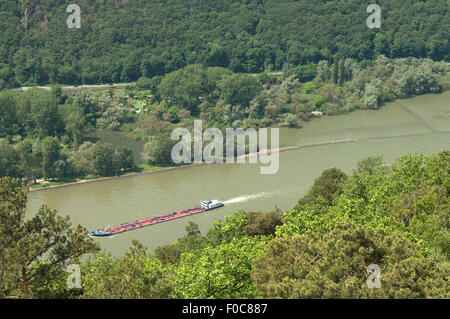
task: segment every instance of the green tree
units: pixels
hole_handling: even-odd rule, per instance
[[[66,266],[84,254],[96,252],[99,248],[89,236],[87,230],[81,226],[73,228],[68,217],[60,217],[55,211],[43,205],[33,217],[26,218],[27,191],[19,186],[18,180],[3,177],[0,181],[0,231],[1,235],[0,240],[0,297],[8,297],[13,296],[27,298],[37,297],[42,283],[46,283],[49,287],[54,280],[52,276],[57,270],[64,272]]]
[[[21,159],[21,163],[27,173],[30,173],[33,161],[33,143],[32,139],[28,138],[26,138],[17,145],[16,149]]]
[[[7,137],[12,136],[20,132],[19,121],[18,122],[15,106],[15,102],[13,96],[8,92],[1,92],[0,95],[0,137]]]
[[[345,74],[344,59],[339,59],[338,68],[338,80],[337,82],[338,86],[342,86],[345,80]]]
[[[179,109],[177,106],[173,105],[167,111],[168,116],[168,120],[172,123],[176,123],[180,121],[179,120],[178,114],[180,110]]]
[[[333,199],[340,195],[342,192],[342,183],[347,179],[347,175],[337,168],[332,168],[323,171],[320,177],[315,180],[313,185],[309,191],[298,203],[298,207],[315,201],[319,196],[326,200],[328,204],[332,204]]]
[[[116,174],[120,173],[119,168],[115,160],[115,150],[111,144],[106,143],[98,142],[90,149],[90,152],[94,173],[101,176],[112,176]]]
[[[92,160],[92,154],[91,150],[94,144],[90,142],[84,142],[79,148],[78,150],[72,153],[71,159],[73,163],[74,169],[77,174],[83,176],[87,175],[94,174],[94,170]]]
[[[50,92],[50,93],[52,96],[57,102],[59,104],[63,103],[64,98],[62,94],[62,88],[59,86],[52,86]]]
[[[395,233],[385,236],[367,227],[348,222],[336,225],[333,230],[324,234],[316,234],[310,231],[303,235],[299,235],[291,238],[279,238],[272,241],[269,245],[263,256],[256,260],[252,272],[252,276],[257,290],[261,297],[266,298],[432,298],[448,296],[447,284],[445,277],[445,264],[443,258],[427,258],[420,254],[420,245],[412,243],[402,235]],[[366,270],[371,263],[379,266],[381,270],[381,289],[370,289],[367,285],[368,274]]]
[[[88,261],[83,267],[83,298],[105,298],[109,299],[150,298],[168,298],[171,288],[164,276],[164,269],[161,263],[138,242],[134,240],[131,247],[126,251],[122,257],[116,258],[112,258],[110,254],[102,254]]]
[[[262,86],[258,79],[252,75],[242,74],[233,74],[222,79],[218,84],[220,91],[220,95],[223,99],[225,103],[233,105],[241,105],[245,107],[248,107],[255,96],[262,90]]]
[[[364,104],[366,108],[371,109],[377,109],[379,108],[380,92],[378,88],[374,82],[370,82],[372,83],[367,84],[365,89],[364,98]]]
[[[67,134],[71,137],[75,144],[80,145],[84,140],[87,129],[87,124],[86,119],[81,108],[75,107],[69,106],[71,107],[64,107],[63,113],[63,117],[65,124],[65,130]]]
[[[229,216],[225,216],[224,221],[216,221],[213,226],[213,227],[209,229],[207,233],[207,237],[208,241],[211,245],[216,246],[222,243],[229,242],[234,238],[238,238],[246,236],[248,234],[244,227],[249,224],[247,212],[240,210],[239,211]]]
[[[24,168],[21,164],[21,159],[19,154],[14,148],[14,147],[5,142],[1,141],[0,144],[0,178],[7,176],[19,178],[24,175]]]
[[[282,224],[282,219],[280,213],[276,212],[263,213],[261,212],[249,212],[248,215],[248,224],[244,228],[247,234],[251,236],[261,235],[265,236],[274,235],[275,233],[276,227]]]
[[[135,165],[134,160],[134,156],[133,152],[129,147],[120,145],[116,149],[116,151],[120,160],[120,169],[123,169],[125,172],[132,168]]]
[[[332,79],[335,84],[338,84],[339,78],[339,67],[338,69],[339,63],[339,58],[338,60],[336,56],[334,59],[334,62],[332,68],[331,75]]]
[[[72,102],[72,106],[79,107],[83,110],[83,114],[89,124],[95,125],[96,121],[100,114],[100,110],[97,102],[93,95],[92,91],[88,90],[84,90],[74,95]]]
[[[59,139],[56,137],[45,137],[42,143],[42,171],[44,179],[49,180],[47,179],[58,177],[55,164],[60,158],[60,151],[61,147]]]
[[[41,137],[52,136],[57,136],[61,132],[63,127],[63,123],[59,112],[56,99],[48,92],[41,90],[35,89],[37,90],[30,90],[23,93],[24,94],[29,94],[29,98],[31,103],[31,113],[38,132]]]
[[[312,80],[316,77],[317,73],[317,65],[315,64],[308,64],[306,65],[300,65],[294,68],[294,73],[301,82],[307,82]]]
[[[148,142],[144,145],[144,149],[142,153],[142,156],[145,162],[152,165],[165,165],[174,164],[172,160],[171,153],[172,149],[176,142],[176,141],[171,140],[170,135],[162,134],[155,137],[151,137]]]
[[[175,266],[168,265],[168,279],[174,284],[174,290],[171,296],[177,298],[253,298],[257,297],[250,275],[253,260],[261,255],[265,246],[265,242],[254,238],[242,238],[240,239],[233,239],[231,242],[220,245],[214,248],[208,247],[200,251],[190,251],[183,253],[179,264]]]
[[[206,92],[207,86],[207,79],[204,68],[199,65],[190,65],[171,73],[165,76],[158,87],[158,91],[162,99],[163,99],[170,105],[176,105],[180,108],[184,108],[189,110],[194,114],[198,112],[197,107],[208,92]]]
[[[165,264],[171,263],[172,264],[178,264],[181,258],[181,253],[188,251],[197,251],[201,249],[205,248],[206,242],[205,238],[201,236],[200,230],[198,225],[194,222],[190,222],[185,226],[186,235],[178,239],[175,243],[157,248],[155,251],[155,255],[159,260]]]

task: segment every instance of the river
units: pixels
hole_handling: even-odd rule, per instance
[[[30,193],[27,211],[32,215],[44,202],[64,215],[68,214],[74,224],[80,224],[91,230],[153,216],[195,206],[203,199],[218,199],[226,203],[225,207],[208,212],[120,234],[107,238],[97,239],[105,250],[119,256],[129,247],[132,239],[137,239],[150,249],[171,243],[185,234],[185,225],[190,221],[198,223],[203,234],[218,220],[241,209],[248,211],[269,211],[277,207],[283,210],[290,210],[310,187],[323,170],[332,167],[337,167],[350,174],[358,161],[369,156],[382,155],[387,163],[404,154],[424,153],[428,154],[450,149],[450,92],[437,95],[426,95],[390,103],[375,111],[356,111],[346,115],[320,118],[304,123],[302,129],[280,128],[280,146],[301,146],[298,150],[280,153],[280,165],[278,173],[273,175],[261,175],[259,170],[260,164],[218,164],[171,171],[49,190]]]

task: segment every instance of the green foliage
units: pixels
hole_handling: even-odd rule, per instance
[[[171,289],[169,285],[164,278],[164,270],[161,263],[138,242],[133,241],[131,246],[121,258],[112,258],[110,255],[102,254],[88,261],[84,266],[82,270],[83,275],[83,293],[82,298],[131,299],[142,298],[167,298]]]
[[[213,298],[217,299],[232,298],[253,298],[257,296],[250,275],[253,260],[261,255],[265,246],[265,242],[256,238],[243,237],[238,239],[233,239],[229,243],[225,243],[213,248],[207,247],[200,251],[189,251],[182,254],[180,262],[176,267],[172,266],[168,268],[168,277],[170,281],[174,285],[174,289],[172,297],[179,298]]]
[[[4,137],[12,145],[20,143],[22,139],[34,139],[31,157],[21,152],[21,173],[10,171],[15,176],[26,176],[33,179],[42,175],[46,178],[82,177],[90,174],[108,176],[125,172],[131,168],[130,155],[109,152],[106,156],[113,167],[106,169],[94,168],[91,162],[91,152],[78,152],[78,147],[88,138],[91,130],[120,130],[137,138],[148,141],[142,157],[147,164],[172,165],[170,150],[173,145],[166,135],[176,126],[191,127],[193,118],[197,116],[208,122],[208,126],[229,127],[260,127],[277,123],[282,126],[296,127],[313,116],[312,110],[327,114],[339,114],[362,108],[379,108],[384,101],[414,94],[438,92],[442,89],[439,81],[446,70],[445,64],[425,59],[390,59],[381,55],[368,67],[363,68],[351,59],[338,58],[330,68],[327,61],[307,65],[317,73],[313,81],[301,84],[291,65],[286,65],[282,80],[271,80],[263,87],[258,76],[247,74],[234,74],[225,68],[217,67],[204,68],[200,65],[190,65],[167,75],[142,79],[150,90],[140,91],[138,86],[122,91],[107,91],[95,94],[85,89],[70,97],[62,96],[60,87],[53,87],[50,91],[31,89],[24,92],[0,92],[0,118],[6,123],[0,127],[0,138]],[[42,140],[49,136],[60,139],[62,148],[58,154],[42,156]],[[132,109],[132,101],[137,98],[146,100],[146,108],[137,110]],[[4,158],[4,164],[15,168],[18,164],[6,164]],[[124,163],[119,157],[129,157]],[[338,72],[334,80],[334,71]]]
[[[32,139],[28,138],[26,138],[17,145],[16,149],[20,157],[22,165],[27,168],[31,167],[32,163],[33,147],[33,143]],[[9,161],[10,163],[13,161]],[[12,175],[7,174],[10,176]]]
[[[91,151],[91,155],[93,170],[95,174],[102,176],[111,176],[115,175],[119,173],[120,165],[120,157],[116,154],[112,145],[107,143],[97,143],[92,147]]]
[[[422,253],[432,250],[448,256],[449,237],[445,234],[448,230],[449,202],[448,182],[450,170],[450,158],[448,152],[443,152],[436,155],[426,157],[422,155],[401,157],[389,167],[383,164],[380,157],[371,158],[361,161],[353,174],[344,181],[339,184],[339,191],[332,201],[326,200],[319,193],[315,199],[310,193],[305,196],[294,210],[286,213],[283,219],[285,223],[278,227],[276,233],[278,237],[287,237],[302,234],[309,230],[323,233],[333,229],[335,223],[350,220],[359,224],[367,226],[387,235],[395,232],[399,232],[414,242],[422,242]]]
[[[114,94],[109,92],[107,92],[98,98],[97,102],[99,110],[97,114],[101,115],[97,119],[97,127],[104,128],[116,130],[125,122],[128,120],[130,113],[130,100],[128,95],[122,93],[118,93]]]
[[[15,94],[15,100],[13,104],[16,121],[11,123],[16,125],[21,128],[20,135],[32,135],[37,134],[41,137],[52,136],[56,136],[62,131],[63,123],[60,115],[58,111],[58,104],[54,96],[45,90],[31,89],[26,91]]]
[[[304,84],[303,89],[304,93],[308,94],[313,93],[316,88],[316,87],[314,83],[315,82],[308,82]]]
[[[365,90],[364,99],[364,104],[366,108],[371,109],[378,109],[379,107],[379,97],[380,93],[377,87],[371,83],[366,86]]]
[[[201,64],[206,67],[212,66],[227,67],[236,72],[260,72],[266,69],[281,70],[284,64],[306,65],[324,60],[333,61],[333,56],[353,58],[359,60],[368,60],[382,54],[392,57],[429,57],[435,60],[448,60],[448,3],[444,0],[425,2],[416,0],[403,2],[388,0],[383,3],[383,27],[376,31],[368,29],[365,25],[367,4],[356,0],[346,1],[339,0],[325,1],[315,0],[287,1],[207,2],[199,5],[197,0],[176,0],[168,3],[132,1],[125,6],[116,1],[106,0],[95,4],[84,0],[79,4],[82,8],[82,30],[67,30],[65,10],[68,4],[57,1],[36,0],[29,2],[6,0],[2,4],[0,51],[0,86],[7,87],[19,85],[46,83],[102,83],[136,81],[142,76],[150,78],[177,70],[189,64]],[[422,28],[415,27],[418,20]]]
[[[14,296],[27,298],[36,297],[42,288],[40,284],[44,282],[48,283],[57,280],[52,277],[55,273],[64,271],[64,267],[75,259],[87,253],[95,252],[99,249],[92,239],[88,237],[88,233],[86,229],[79,225],[73,229],[68,217],[61,217],[53,210],[45,206],[41,207],[35,215],[29,218],[25,218],[25,211],[27,199],[27,191],[19,186],[18,180],[14,180],[10,178],[2,178],[0,182],[0,231],[1,235],[0,240],[0,297]]]
[[[174,105],[175,106],[170,107],[167,111],[168,115],[168,120],[172,123],[177,123],[179,120],[179,116],[178,118],[179,111],[180,111],[178,107]]]
[[[21,164],[20,154],[14,149],[14,147],[3,141],[0,141],[0,178],[3,177],[8,176],[12,177],[19,178],[23,176],[24,172],[23,166]]]
[[[234,74],[226,77],[218,83],[220,94],[226,104],[237,105],[241,105],[245,107],[248,107],[253,98],[261,91],[262,87],[258,79],[253,76],[245,74]]]
[[[257,236],[255,235],[268,236],[275,234],[276,227],[282,224],[282,219],[279,213],[277,212],[261,213],[263,212],[249,212],[248,215],[248,222],[244,229],[249,236]]]
[[[420,245],[412,243],[405,237],[396,233],[386,236],[367,227],[350,222],[335,225],[331,231],[324,234],[317,234],[311,229],[304,234],[285,239],[281,238],[272,241],[262,257],[255,261],[252,276],[257,290],[261,297],[266,298],[436,298],[448,296],[445,265],[444,260],[437,258],[426,258],[420,254]],[[371,263],[379,266],[381,270],[381,288],[369,289],[366,284],[369,275],[365,270]]]
[[[162,98],[170,105],[177,105],[178,107],[188,109],[193,113],[197,112],[196,108],[201,103],[201,99],[206,93],[207,87],[206,74],[204,68],[199,65],[191,65],[171,73],[164,77],[159,86],[158,91]]]
[[[206,247],[206,241],[204,237],[202,237],[198,225],[191,221],[190,221],[185,228],[186,232],[185,236],[179,239],[174,243],[170,245],[159,247],[155,250],[155,255],[159,260],[165,264],[172,263],[170,264],[175,264],[179,263],[182,253],[186,251],[193,251],[199,250]]]
[[[286,113],[285,116],[284,123],[282,123],[282,125],[292,127],[297,127],[298,125],[298,117],[295,115],[291,113]]]
[[[300,65],[294,68],[293,72],[301,82],[307,82],[312,80],[316,77],[317,73],[317,65],[315,64],[308,64],[306,65]]]
[[[315,201],[320,197],[324,199],[329,205],[332,204],[334,198],[339,196],[342,191],[342,183],[347,179],[347,175],[340,170],[336,168],[332,168],[323,171],[320,177],[315,180],[313,185],[309,191],[299,202],[297,207],[300,207],[306,204],[311,203]]]
[[[57,168],[56,166],[60,157],[60,149],[61,147],[60,142],[57,137],[46,137],[42,143],[42,154],[43,158],[42,165],[42,169],[43,175],[46,180],[50,178],[61,177],[61,175],[57,173]]]
[[[87,90],[83,90],[73,96],[71,103],[73,106],[81,108],[86,119],[91,125],[95,125],[96,120],[98,117],[100,110],[98,104],[98,100],[96,100],[91,91]]]
[[[133,152],[129,147],[125,146],[119,146],[116,148],[116,152],[118,156],[120,162],[119,167],[125,171],[126,171],[134,167],[135,163],[134,162],[134,157]]]
[[[94,129],[132,131],[147,141],[142,158],[151,165],[171,165],[171,150],[174,143],[166,133],[176,124],[189,127],[192,118],[198,116],[210,125],[256,127],[275,123],[295,127],[315,110],[329,115],[343,113],[362,108],[377,109],[386,101],[424,93],[438,93],[447,87],[448,68],[440,60],[449,60],[448,45],[449,14],[446,1],[387,1],[383,6],[383,28],[375,31],[364,27],[367,5],[356,0],[244,1],[210,1],[199,5],[197,0],[161,2],[103,0],[94,4],[82,0],[83,29],[67,31],[64,13],[67,4],[60,1],[4,1],[0,5],[0,89],[48,83],[101,83],[138,81],[123,92],[109,91],[99,94],[86,90],[69,97],[63,95],[59,85],[50,90],[0,91],[0,137],[8,142],[0,141],[0,177],[35,177],[35,170],[41,170],[45,179],[73,176],[114,176],[130,170],[135,164],[130,148],[85,141],[89,131]],[[195,224],[188,224],[186,235],[173,244],[158,248],[153,255],[137,242],[120,258],[101,254],[83,263],[83,290],[71,293],[65,286],[66,273],[63,266],[96,249],[83,228],[72,229],[69,221],[44,206],[34,218],[24,219],[26,195],[17,182],[7,178],[0,181],[0,297],[74,298],[245,298],[249,297],[448,298],[449,218],[450,175],[449,152],[430,156],[404,156],[388,167],[377,157],[360,162],[352,175],[348,177],[337,169],[325,170],[296,207],[280,216],[278,212],[261,213],[240,211],[218,222],[203,237]],[[374,262],[382,267],[382,288],[369,290],[365,285],[367,264]],[[146,100],[148,108],[138,113],[130,109],[134,98]],[[270,71],[283,69],[279,79]]]
[[[84,253],[95,251],[95,247],[83,228],[71,229],[67,218],[62,218],[44,206],[34,218],[24,220],[24,208],[26,204],[26,192],[18,186],[18,182],[8,178],[0,180],[0,230],[4,235],[0,239],[0,249],[1,280],[7,284],[0,287],[0,296],[16,296],[46,298],[274,298],[448,298],[448,265],[450,246],[448,231],[450,211],[450,152],[442,152],[435,155],[402,156],[390,166],[384,165],[381,157],[372,157],[359,162],[352,175],[348,176],[335,168],[324,171],[305,196],[294,209],[283,214],[240,211],[217,222],[203,237],[195,223],[189,222],[186,227],[186,235],[170,245],[157,248],[153,254],[136,241],[121,258],[101,253],[81,263],[83,288],[72,292],[64,285],[67,277],[63,267],[69,260],[79,262],[78,258]],[[376,263],[381,269],[381,288],[367,288],[369,274],[366,267]],[[98,154],[92,150],[109,150],[101,153],[122,153],[122,149],[115,150],[108,145],[85,143],[78,150],[79,154]],[[30,153],[30,141],[24,142],[23,149]]]
[[[76,106],[71,105],[67,106],[64,106],[59,109],[61,113],[65,124],[65,130],[67,134],[75,144],[80,145],[84,140],[86,134],[88,125],[82,108]]]
[[[0,136],[3,137],[8,136],[12,136],[20,132],[20,128],[18,122],[17,116],[14,105],[14,99],[12,94],[2,93],[0,95]]]
[[[171,153],[172,149],[176,142],[176,141],[171,140],[170,135],[162,134],[155,137],[151,137],[148,142],[144,145],[144,149],[142,155],[143,158],[146,163],[154,165],[163,165],[174,164],[172,160]]]
[[[229,242],[234,238],[238,238],[243,237],[247,234],[244,228],[248,223],[248,215],[242,210],[237,211],[234,215],[226,216],[224,221],[218,221],[214,223],[213,227],[208,230],[207,237],[209,242],[213,245],[218,245],[222,243]]]

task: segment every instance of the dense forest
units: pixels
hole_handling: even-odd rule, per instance
[[[34,217],[24,218],[28,192],[10,177],[0,179],[0,297],[61,298],[449,298],[448,282],[450,250],[449,226],[450,206],[450,151],[431,155],[403,156],[390,165],[385,165],[379,156],[361,160],[351,175],[347,175],[337,168],[326,169],[316,180],[309,191],[292,210],[285,212],[238,212],[218,222],[203,236],[195,223],[189,222],[186,228],[186,235],[171,245],[157,248],[153,253],[135,240],[123,256],[115,257],[99,250],[82,226],[73,227],[68,217],[64,218],[44,205]],[[74,263],[81,266],[82,286],[78,289],[68,289],[66,266]],[[366,270],[369,264],[378,264],[381,272],[381,288],[369,289],[366,284],[369,274]]]
[[[298,65],[316,64],[323,59],[332,64],[334,58],[352,58],[358,61],[372,60],[381,54],[391,58],[411,57],[430,58],[437,61],[450,60],[449,50],[450,14],[447,0],[422,1],[416,0],[381,0],[377,2],[382,9],[382,29],[369,29],[366,25],[368,3],[355,0],[256,0],[252,1],[228,0],[211,1],[193,0],[108,0],[94,1],[80,0],[76,2],[81,8],[81,29],[67,29],[66,20],[69,15],[66,11],[67,1],[59,0],[2,0],[0,6],[0,88],[49,83],[90,83],[127,82],[134,81],[143,76],[150,78],[177,70],[187,65],[200,64],[206,67],[225,67],[234,72],[258,73],[269,70],[281,70],[285,64]]]

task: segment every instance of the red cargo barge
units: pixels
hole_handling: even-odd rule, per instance
[[[200,213],[214,209],[224,206],[224,204],[216,200],[212,200],[210,201],[202,201],[201,205],[193,208],[180,211],[176,211],[165,215],[139,220],[130,223],[126,223],[108,228],[100,229],[91,232],[90,235],[94,237],[104,237],[109,236],[144,227],[149,226],[176,219]]]

